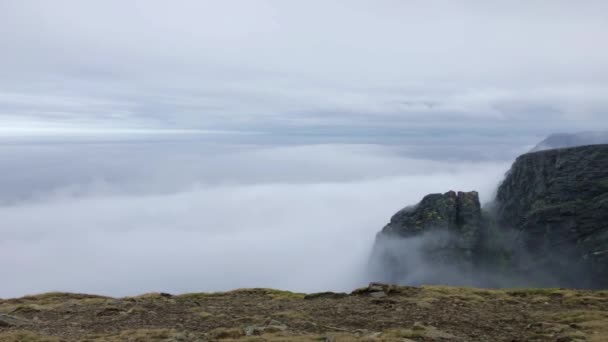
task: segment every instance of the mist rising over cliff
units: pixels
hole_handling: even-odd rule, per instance
[[[608,144],[608,131],[587,131],[589,132],[567,133],[562,133],[552,134],[539,143],[531,150],[532,152],[551,149],[573,147],[578,146],[602,144]]]
[[[426,195],[418,204],[399,210],[378,234],[368,271],[376,278],[395,283],[462,285],[486,287],[508,287],[517,286],[542,287],[607,288],[608,278],[608,145],[588,145],[523,154],[517,158],[498,188],[495,198],[482,209],[477,192],[450,192]]]
[[[56,290],[124,295],[153,291],[185,292],[261,286],[305,291],[348,290],[370,281],[363,274],[376,230],[403,203],[414,202],[425,193],[453,186],[482,189],[489,195],[509,163],[494,161],[442,161],[408,157],[408,149],[393,146],[337,144],[280,146],[138,141],[130,142],[12,144],[1,146],[0,166],[6,173],[0,181],[1,227],[0,267],[7,282],[0,284],[1,297]],[[20,267],[12,267],[17,259]]]

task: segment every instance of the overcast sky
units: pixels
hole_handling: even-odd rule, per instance
[[[68,1],[0,0],[0,134],[95,132],[110,130],[227,130],[269,132],[292,130],[304,132],[322,127],[328,136],[348,128],[359,134],[381,129],[405,129],[422,131],[439,128],[459,132],[497,132],[514,131],[542,135],[552,132],[605,128],[608,124],[608,25],[606,1],[403,1],[399,0],[299,1],[173,1],[141,0]]]

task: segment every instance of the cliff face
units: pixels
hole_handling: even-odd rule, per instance
[[[556,277],[559,285],[589,287],[608,287],[608,145],[595,145],[545,151],[526,154],[517,159],[498,190],[495,205],[497,224],[503,229],[513,229],[519,233],[518,246],[529,254],[528,265],[522,265],[522,271],[537,272],[540,268]]]
[[[405,208],[396,213],[377,236],[371,261],[374,276],[376,280],[395,282],[406,282],[412,284],[434,283],[441,282],[442,277],[448,276],[452,279],[451,283],[462,285],[470,284],[468,276],[474,266],[476,253],[482,234],[482,221],[480,204],[477,192],[458,192],[450,191],[444,194],[433,194],[425,196],[419,204]]]
[[[501,287],[506,286],[538,286],[592,288],[608,288],[608,145],[594,145],[529,153],[518,158],[499,187],[495,201],[485,210],[481,211],[477,192],[434,194],[424,197],[419,204],[397,212],[377,236],[370,264],[374,279],[408,284],[431,283]]]
[[[382,230],[380,234],[405,238],[429,232],[440,232],[453,237],[452,245],[444,247],[461,249],[462,254],[470,256],[478,241],[481,231],[481,210],[478,193],[474,191],[470,192],[458,192],[450,191],[444,194],[432,194],[425,196],[418,205],[405,208],[395,214],[387,225]]]

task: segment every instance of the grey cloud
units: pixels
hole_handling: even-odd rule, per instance
[[[41,108],[39,100],[17,106],[4,96],[0,103],[0,116],[17,116],[43,124],[124,127],[218,128],[258,126],[309,127],[317,125],[366,125],[371,122],[381,126],[443,125],[467,131],[466,123],[490,126],[513,120],[515,127],[529,126],[543,119],[549,127],[535,127],[539,135],[566,128],[586,129],[607,124],[605,92],[608,80],[608,50],[600,44],[608,27],[602,15],[607,10],[605,2],[591,1],[581,4],[567,2],[541,1],[526,5],[470,2],[362,1],[308,2],[238,1],[231,3],[184,1],[168,6],[160,1],[132,2],[107,1],[82,3],[64,0],[51,3],[40,1],[4,1],[2,5],[0,40],[9,52],[2,55],[0,93],[36,98],[76,99],[75,101]]]

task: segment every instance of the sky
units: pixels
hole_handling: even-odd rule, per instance
[[[604,42],[608,26],[606,1],[537,1],[530,3],[506,1],[335,1],[174,1],[170,5],[163,1],[77,1],[7,0],[0,2],[0,135],[49,134],[78,131],[101,132],[141,129],[214,130],[280,132],[288,129],[302,134],[323,129],[324,135],[338,134],[346,129],[365,132],[389,130],[425,132],[439,129],[477,134],[484,132],[541,136],[558,131],[585,130],[607,125],[608,47]]]
[[[551,133],[602,130],[608,128],[608,19],[607,1],[440,1],[354,0],[260,1],[120,0],[86,1],[0,0],[0,270],[0,299],[55,290],[121,296],[157,291],[176,293],[225,290],[257,286],[299,291],[349,291],[370,281],[364,274],[375,236],[395,212],[430,193],[478,190],[483,203],[489,202],[513,160]]]

